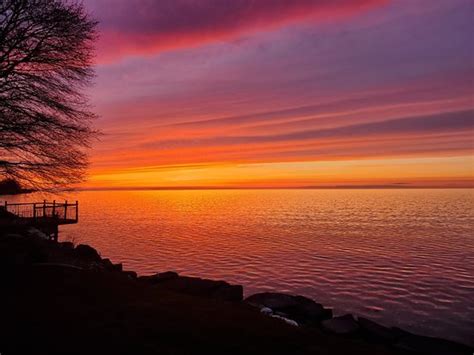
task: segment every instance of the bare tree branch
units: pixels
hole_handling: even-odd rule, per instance
[[[14,178],[27,188],[53,189],[70,185],[83,181],[87,164],[86,150],[96,133],[91,127],[91,123],[95,116],[89,109],[87,100],[81,91],[89,84],[94,75],[92,67],[93,53],[93,45],[96,39],[96,21],[89,18],[82,5],[76,2],[55,0],[0,0],[0,177],[7,179]]]

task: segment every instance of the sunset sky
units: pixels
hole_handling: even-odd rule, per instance
[[[92,150],[90,177],[84,187],[293,187],[316,186],[474,186],[474,29],[473,0],[98,0],[85,0],[85,6],[100,22],[95,86],[88,93],[100,118],[95,125],[105,134]]]

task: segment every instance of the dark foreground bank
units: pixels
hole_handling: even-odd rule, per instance
[[[38,233],[24,230],[4,231],[0,231],[0,274],[3,289],[0,293],[0,351],[1,355],[18,354],[414,354],[472,354],[472,349],[452,342],[410,334],[401,330],[382,327],[370,321],[349,316],[333,318],[331,311],[304,297],[275,294],[257,294],[242,302],[242,287],[224,282],[183,277],[171,272],[140,278],[133,272],[122,270],[122,266],[103,258],[90,246],[75,246],[70,243],[56,243],[42,239]]]

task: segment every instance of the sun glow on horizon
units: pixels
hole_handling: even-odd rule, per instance
[[[89,181],[84,184],[85,188],[133,187],[263,187],[350,186],[421,186],[474,187],[474,60],[472,48],[473,23],[470,15],[470,0],[419,0],[412,2],[381,0],[345,0],[337,3],[297,1],[285,2],[254,2],[243,0],[244,8],[233,2],[188,1],[177,11],[173,11],[176,2],[115,1],[112,9],[106,1],[87,0],[86,4],[100,21],[103,37],[99,44],[98,79],[91,95],[100,117],[98,125],[105,135],[94,147]],[[135,7],[148,9],[138,12],[130,10]]]
[[[109,173],[105,172],[93,174],[89,183],[85,187],[93,188],[158,187],[289,187],[362,186],[419,186],[474,187],[474,180],[472,176],[474,159],[470,156],[436,159],[430,158],[338,161],[304,162],[211,165],[179,166],[169,166],[157,168],[138,169],[127,169],[123,171]]]

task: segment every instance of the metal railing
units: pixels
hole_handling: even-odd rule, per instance
[[[78,218],[79,206],[77,201],[74,203],[69,203],[66,201],[63,203],[59,203],[55,201],[49,202],[45,200],[43,202],[29,203],[9,203],[5,201],[3,208],[6,212],[14,215],[17,217],[24,219],[56,219],[59,221],[63,221],[71,223],[78,223]]]

